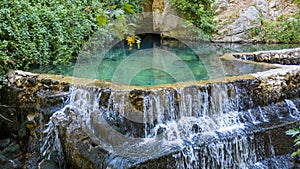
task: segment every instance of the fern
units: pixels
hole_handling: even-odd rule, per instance
[[[290,135],[292,137],[296,137],[294,140],[294,145],[295,147],[299,147],[300,145],[300,133],[299,129],[295,128],[293,129],[289,129],[291,130],[286,131],[286,135]],[[300,148],[299,148],[294,152],[293,152],[291,156],[294,156],[292,157],[299,155],[300,155]]]

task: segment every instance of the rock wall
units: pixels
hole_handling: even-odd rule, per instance
[[[272,21],[276,21],[278,17],[292,15],[298,13],[298,8],[296,4],[291,0],[216,0],[214,5],[217,10],[216,11],[217,15],[215,19],[218,25],[218,31],[213,37],[213,41],[218,42],[246,42],[250,43],[255,42],[260,42],[263,40],[258,37],[253,37],[250,30],[253,28],[262,26],[261,20]]]
[[[69,82],[52,80],[47,78],[40,78],[39,75],[20,71],[10,72],[9,77],[9,83],[4,85],[0,92],[1,96],[0,103],[0,110],[1,114],[0,123],[0,139],[4,139],[0,141],[0,155],[1,157],[0,164],[3,164],[2,168],[23,168],[34,169],[38,168],[38,165],[50,165],[45,168],[57,168],[59,159],[52,159],[52,162],[47,164],[45,161],[41,162],[40,145],[44,142],[41,139],[44,133],[42,131],[45,123],[49,121],[49,117],[57,110],[62,108],[68,98],[69,86]],[[2,147],[6,141],[9,146],[6,147]],[[4,153],[7,151],[11,153]]]
[[[180,163],[185,163],[185,154],[180,150],[174,150],[170,152],[145,161],[127,157],[118,156],[105,151],[90,138],[83,129],[80,118],[77,114],[69,110],[65,112],[69,118],[57,124],[62,126],[60,129],[60,134],[65,151],[65,155],[68,165],[75,169],[86,168],[96,168],[94,169],[103,168],[145,168],[149,169],[158,168],[177,168]],[[247,138],[252,141],[255,146],[253,150],[266,157],[272,157],[272,153],[270,149],[270,142],[276,151],[276,155],[282,155],[292,152],[293,142],[291,137],[284,134],[286,130],[299,126],[300,122],[297,122],[292,122],[281,125],[274,125],[270,127],[265,126],[261,126],[261,128],[253,131],[253,138]],[[218,143],[218,139],[210,139],[209,142],[203,143],[194,151],[201,149],[216,146]],[[238,138],[233,137],[222,140],[222,144],[226,142],[228,147],[225,151],[231,148],[229,144],[232,144],[234,150],[236,147],[236,142]],[[285,105],[282,101],[273,106],[279,111],[287,113],[288,111]],[[267,107],[261,107],[262,111],[272,114],[274,110]],[[205,157],[208,153],[199,152],[199,158],[209,159],[211,157]],[[293,101],[298,105],[300,101]],[[228,139],[232,142],[227,143]],[[243,147],[243,151],[245,151],[245,147]]]
[[[217,22],[218,32],[213,35],[212,41],[217,42],[239,42],[237,43],[246,42],[246,43],[263,42],[258,36],[252,36],[251,29],[253,28],[262,26],[261,20],[270,21],[276,21],[278,17],[294,15],[299,11],[297,5],[291,0],[216,0],[213,6],[216,10],[216,16],[215,21]],[[189,36],[190,30],[182,29],[178,28],[184,23],[184,16],[174,17],[172,16],[174,15],[178,16],[172,8],[169,0],[155,0],[151,1],[149,0],[145,5],[147,12],[153,12],[153,31],[161,33],[165,35],[165,36],[194,39],[193,35]],[[152,8],[148,7],[152,4]]]
[[[185,20],[184,17],[179,15],[172,9],[171,2],[170,0],[146,0],[143,5],[145,10],[140,19],[140,23],[138,24],[142,25],[138,30],[137,32],[154,32],[158,33],[162,35],[162,37],[169,37],[183,40],[187,39],[191,40],[199,38],[195,36],[194,35],[192,28],[188,29],[184,27],[181,27],[185,24]],[[144,29],[142,30],[139,29]]]
[[[206,91],[211,94],[220,86],[224,87],[222,91],[227,90],[229,96],[235,98],[234,91],[237,89],[239,93],[239,100],[240,109],[246,114],[248,108],[253,108],[260,107],[262,111],[272,117],[274,107],[281,113],[288,113],[289,111],[284,102],[285,98],[294,99],[300,97],[300,70],[294,68],[283,71],[278,70],[269,74],[256,75],[256,77],[243,79],[239,78],[232,79],[227,82],[221,82],[202,84],[193,83],[193,84],[181,87],[169,85],[169,87],[163,86],[156,88],[142,88],[119,91],[113,88],[109,89],[106,88],[102,90],[101,86],[97,87],[82,86],[90,91],[101,91],[103,95],[99,105],[102,110],[108,110],[113,107],[118,107],[118,95],[124,97],[123,93],[128,93],[129,101],[133,107],[128,107],[127,104],[120,106],[125,107],[128,112],[134,111],[138,114],[145,110],[143,106],[144,99],[150,95],[154,98],[157,93],[162,100],[167,99],[170,94],[175,96],[169,100],[173,108],[172,112],[178,113],[182,104],[181,100],[185,101],[184,92],[190,95],[191,99],[199,99],[196,93]],[[184,158],[180,150],[172,152],[171,154],[165,154],[154,160],[140,161],[136,159],[126,158],[111,154],[96,143],[84,129],[80,115],[69,109],[65,109],[64,113],[67,118],[61,121],[57,119],[58,123],[55,125],[59,126],[59,134],[65,155],[67,166],[74,168],[155,168],[159,167],[166,168],[172,168],[176,167],[178,161],[183,161],[179,158]],[[270,157],[272,153],[268,148],[270,142],[264,141],[270,139],[276,149],[276,154],[280,155],[288,153],[292,144],[291,138],[286,136],[284,133],[287,129],[300,124],[295,122],[277,126],[271,126],[272,130],[267,126],[263,126],[265,130],[255,130],[254,135],[255,139],[253,144],[257,145],[256,151],[266,157]],[[114,126],[115,129],[120,128],[120,134],[124,129],[127,136],[131,134],[130,132],[138,132],[143,133],[143,126],[139,126],[125,120],[117,116],[113,116],[110,125]],[[194,106],[198,103],[194,103],[190,108],[185,107],[195,113],[200,106]],[[200,144],[209,149],[210,143]],[[294,104],[299,105],[300,101],[295,99]],[[281,145],[282,139],[286,140],[286,144]],[[259,147],[264,140],[263,149]],[[277,104],[270,108],[268,104]],[[213,143],[219,143],[216,138]],[[109,105],[114,102],[115,106]],[[140,137],[138,134],[133,137]],[[231,141],[230,144],[235,145]],[[268,132],[263,131],[268,130]]]

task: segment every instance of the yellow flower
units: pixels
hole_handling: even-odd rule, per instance
[[[134,43],[135,41],[135,37],[133,36],[128,36],[126,39],[129,45]]]
[[[129,46],[129,50],[132,50],[132,47],[135,42],[137,43],[138,49],[140,49],[140,44],[141,42],[140,37],[136,36],[128,36],[126,39],[127,43]]]

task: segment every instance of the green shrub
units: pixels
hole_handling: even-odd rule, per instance
[[[191,23],[196,27],[203,33],[209,37],[212,33],[216,31],[216,25],[214,21],[213,22],[214,14],[214,9],[212,8],[212,4],[215,0],[198,0],[200,1],[192,0],[172,0],[172,5],[176,10],[178,13],[183,15],[188,22],[187,23],[187,24]],[[200,35],[204,35],[202,34],[200,33]]]
[[[126,1],[116,1],[112,2],[108,0],[107,1],[89,0],[57,0],[53,1],[39,0],[4,0],[1,2],[0,15],[0,75],[4,74],[10,69],[27,69],[33,64],[38,65],[61,64],[66,63],[71,59],[77,57],[83,45],[87,43],[95,32],[99,30],[101,39],[96,42],[95,46],[101,46],[113,39],[114,34],[120,37],[128,32],[126,25],[127,15],[131,14],[142,8],[136,3],[131,5]],[[116,29],[116,25],[107,24],[115,19],[119,20],[122,30]],[[111,29],[115,30],[114,33]]]
[[[77,3],[64,4],[56,2],[40,3],[33,4],[33,1],[11,1],[5,0],[2,8],[0,12],[0,34],[2,42],[0,48],[1,53],[0,58],[3,66],[9,64],[10,68],[22,68],[27,69],[32,64],[55,64],[64,63],[77,54],[80,46],[84,43],[93,32],[93,25],[83,12],[85,9]]]
[[[298,3],[297,4],[300,9],[300,0],[293,0],[296,2],[294,3]]]
[[[262,26],[252,28],[250,34],[251,32],[251,37],[259,36],[261,39],[268,43],[300,43],[300,13],[299,13],[289,16],[281,15],[278,17],[276,21],[267,21],[262,18],[264,17],[261,17],[256,21],[262,23]],[[300,0],[295,0],[299,7],[300,9]]]
[[[264,24],[265,24],[262,29],[264,33],[262,34],[261,35],[262,38],[266,40],[266,42],[285,43],[300,43],[300,21],[299,17],[297,18],[289,18],[282,21],[265,22]]]

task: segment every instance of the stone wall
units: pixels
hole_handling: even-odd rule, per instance
[[[69,87],[69,83],[64,81],[58,81],[45,78],[40,78],[39,75],[20,71],[9,72],[8,79],[9,77],[9,83],[4,85],[0,92],[1,96],[0,103],[0,110],[1,114],[0,123],[1,143],[6,142],[10,145],[7,149],[3,149],[0,145],[0,154],[1,158],[0,163],[4,165],[3,168],[21,168],[36,169],[41,162],[40,146],[43,140],[40,140],[43,135],[42,131],[44,127],[43,125],[49,121],[49,118],[56,110],[61,109],[68,99]],[[58,160],[53,160],[52,166],[47,167],[51,168],[57,164]],[[9,151],[13,154],[5,154],[6,151]]]
[[[233,54],[234,57],[245,60],[249,60],[259,62],[263,62],[275,64],[292,65],[300,65],[300,48],[297,48],[293,49],[278,50],[270,51],[261,51],[250,53],[241,53]]]
[[[9,83],[4,86],[1,90],[1,105],[0,132],[6,134],[2,135],[4,141],[0,142],[0,155],[5,154],[9,149],[1,148],[1,145],[10,144],[18,152],[15,154],[23,154],[22,158],[13,154],[6,155],[2,158],[5,164],[9,167],[14,164],[9,160],[13,160],[18,165],[24,164],[25,168],[49,167],[47,168],[61,167],[61,160],[59,156],[52,155],[50,160],[43,160],[40,150],[40,146],[43,142],[46,134],[42,132],[44,124],[48,122],[51,115],[56,111],[62,108],[68,101],[71,86],[75,85],[70,82],[67,77],[59,76],[48,76],[40,75],[19,71],[14,71],[9,74]],[[238,111],[247,113],[247,109],[260,107],[265,112],[272,117],[273,109],[269,109],[269,105],[275,105],[279,112],[290,113],[285,103],[285,99],[295,100],[296,105],[299,106],[300,88],[300,70],[299,66],[285,66],[265,72],[256,73],[251,75],[231,77],[219,80],[190,82],[158,86],[154,87],[137,87],[117,88],[104,82],[97,82],[94,87],[88,86],[82,86],[88,89],[102,91],[102,101],[98,105],[103,111],[113,107],[111,104],[121,99],[116,97],[128,97],[128,101],[122,107],[132,113],[141,114],[144,109],[143,105],[144,99],[151,94],[151,98],[157,95],[162,99],[162,104],[169,96],[173,96],[169,101],[174,108],[174,113],[178,113],[184,101],[186,94],[190,94],[191,99],[199,99],[195,94],[203,92],[207,92],[207,94],[215,94],[215,89],[225,91],[229,98],[233,98],[238,97],[239,103]],[[138,162],[133,159],[127,159],[113,156],[96,143],[84,129],[81,123],[79,115],[69,109],[65,109],[66,118],[58,123],[59,134],[64,152],[66,164],[75,168],[94,168],[117,167],[113,165],[124,164],[124,168],[137,167],[166,166],[169,161],[171,167],[175,165],[174,156],[169,154],[161,157],[156,161],[151,160],[143,162]],[[254,132],[257,136],[258,140],[256,144],[260,144],[260,139],[265,140],[270,134],[278,149],[278,154],[288,153],[291,144],[286,144],[282,146],[277,138],[283,138],[285,129],[298,125],[298,123],[292,123],[277,127],[281,134],[279,134],[275,131],[269,131],[269,133]],[[114,121],[110,121],[110,125],[115,126],[116,131],[121,125],[120,132],[128,133],[129,131],[144,132],[140,129],[144,127],[137,123],[133,123],[117,117],[113,117]],[[299,48],[289,50],[262,52],[254,52],[252,57],[256,56],[260,57],[266,55],[270,58],[277,55],[292,58],[299,55]],[[195,103],[189,109],[193,112],[199,111],[196,104],[203,104],[200,102]],[[250,56],[243,54],[235,54],[234,56],[241,58]],[[140,137],[140,133],[136,133],[135,137]],[[264,126],[268,131],[270,126]],[[180,151],[174,153],[180,156]],[[271,152],[265,155],[267,158]],[[290,138],[285,137],[286,141]]]
[[[273,103],[279,103],[282,107],[282,111],[288,112],[283,101],[288,98],[291,99],[300,97],[300,69],[293,67],[284,71],[280,69],[265,75],[258,74],[249,79],[245,79],[237,77],[228,80],[228,82],[218,82],[211,84],[199,84],[195,83],[180,87],[176,86],[163,87],[156,89],[149,89],[149,87],[145,89],[135,89],[129,90],[130,102],[134,111],[143,111],[142,103],[145,96],[156,92],[161,93],[163,98],[166,93],[174,93],[174,99],[175,112],[179,108],[180,100],[184,99],[182,91],[191,92],[201,90],[211,92],[218,88],[218,84],[222,86],[230,93],[234,91],[233,86],[237,87],[239,93],[241,110],[261,106],[266,106]],[[18,124],[26,124],[26,126],[20,126],[20,130],[25,130],[28,132],[24,136],[23,140],[28,139],[26,152],[31,155],[25,159],[27,168],[33,168],[38,165],[42,166],[46,165],[59,166],[60,159],[54,155],[51,161],[40,161],[37,159],[42,159],[39,150],[41,144],[39,139],[42,133],[42,125],[47,122],[46,117],[50,115],[55,111],[54,107],[60,108],[65,102],[68,95],[63,93],[68,91],[69,83],[55,79],[39,78],[38,75],[16,71],[10,77],[10,92],[14,91],[18,91],[14,97],[10,96],[8,100],[17,107],[21,111],[23,118]],[[155,164],[150,161],[143,164],[138,163],[133,159],[124,159],[120,157],[111,157],[109,153],[94,142],[84,130],[79,115],[66,108],[65,112],[67,119],[57,123],[63,149],[64,149],[66,164],[75,168],[80,168],[84,167],[93,168],[114,167],[112,166],[124,164],[123,167],[128,168],[135,166],[134,164],[139,164],[137,167],[166,165],[166,161],[173,161],[169,166],[174,165],[173,156],[167,155],[160,158],[161,162]],[[114,126],[121,126],[126,129],[127,134],[130,130],[137,132],[136,128],[140,126],[127,122],[121,125],[119,123],[125,120],[114,117],[115,121],[110,122]],[[104,100],[100,103],[104,110],[110,107],[106,102],[112,102],[109,100]],[[116,92],[115,89],[109,89],[108,96],[104,96],[106,99],[111,98],[112,93]],[[13,112],[20,117],[20,112]],[[118,164],[118,160],[125,160]],[[264,133],[260,137],[266,137]],[[7,118],[13,119],[6,114]],[[282,153],[286,153],[287,148]],[[181,152],[173,152],[177,154]],[[7,121],[1,122],[8,123]]]

